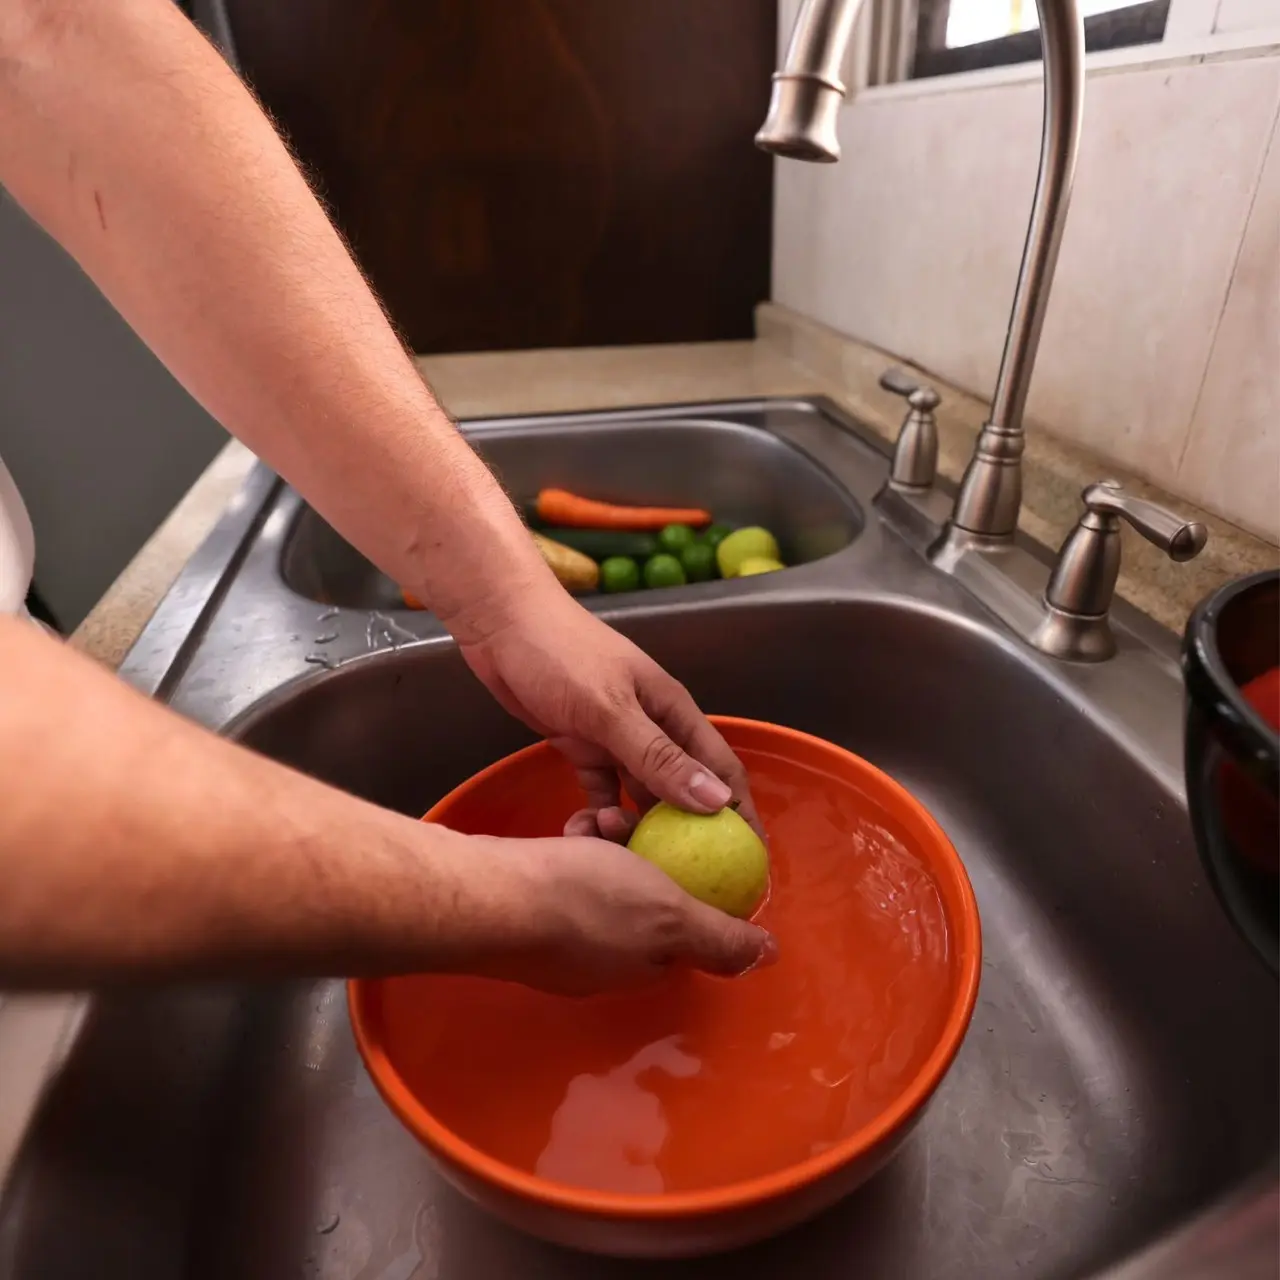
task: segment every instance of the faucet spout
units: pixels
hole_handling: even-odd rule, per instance
[[[773,76],[771,99],[766,121],[756,136],[756,146],[773,154],[789,158],[830,163],[839,160],[840,150],[837,134],[838,109],[847,92],[842,77],[847,51],[862,0],[805,0],[796,19],[782,68]]]
[[[1077,0],[1037,0],[1044,57],[1044,107],[1038,175],[991,412],[962,480],[951,519],[932,554],[944,565],[969,547],[1009,544],[1017,531],[1022,494],[1023,416],[1071,194],[1082,117],[1084,33]],[[862,0],[803,0],[781,69],[774,75],[769,112],[755,140],[762,149],[783,157],[823,162],[839,160],[838,109],[847,92],[841,75]]]
[[[1084,79],[1084,33],[1077,0],[1037,0],[1044,51],[1044,100],[1040,158],[1035,194],[989,419],[983,427],[958,492],[952,518],[934,554],[944,563],[969,545],[1008,545],[1016,533],[1022,497],[1022,456],[1025,446],[1023,415],[1069,205],[1081,126]]]

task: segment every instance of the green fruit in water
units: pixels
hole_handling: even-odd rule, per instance
[[[778,560],[761,557],[749,557],[741,562],[737,576],[742,577],[768,573],[780,570],[786,567]]]
[[[760,527],[748,527],[731,532],[716,549],[717,560],[722,576],[729,579],[738,575],[744,560],[761,558],[780,562],[780,551],[777,541],[769,531]]]
[[[721,524],[712,524],[703,531],[700,540],[713,549],[717,548],[732,531],[729,526]]]
[[[672,554],[661,553],[650,558],[645,564],[643,571],[644,583],[651,588],[658,588],[682,585],[687,581],[685,572],[679,560]]]
[[[690,525],[680,524],[670,524],[661,529],[658,535],[658,542],[661,550],[677,557],[686,549],[696,542],[697,536]]]
[[[712,547],[701,543],[697,543],[686,548],[680,556],[682,566],[689,582],[704,582],[714,579],[717,575],[717,569],[715,553]]]
[[[770,880],[767,848],[749,824],[731,807],[712,815],[695,815],[661,802],[644,814],[627,844],[629,849],[657,866],[688,893],[707,904],[736,917],[747,919],[763,901]]]
[[[635,560],[629,557],[615,556],[604,560],[600,567],[600,587],[604,593],[617,593],[638,590],[641,584],[641,575],[639,566]]]

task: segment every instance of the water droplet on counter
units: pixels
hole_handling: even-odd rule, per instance
[[[406,642],[415,642],[419,639],[414,633],[401,625],[388,615],[378,612],[371,612],[366,629],[366,646],[370,651],[374,651],[385,645],[394,650],[399,648],[400,644]]]
[[[304,660],[307,664],[318,666],[329,671],[335,669],[335,663],[327,656],[323,654],[313,653],[305,655]]]
[[[339,638],[339,632],[332,631],[316,636],[313,642],[318,645],[322,645],[331,643]]]
[[[335,1211],[325,1220],[318,1225],[317,1230],[318,1234],[323,1235],[331,1234],[337,1227],[340,1221],[340,1215]]]
[[[340,611],[337,607],[327,609],[317,616],[317,623],[325,623],[339,616]]]

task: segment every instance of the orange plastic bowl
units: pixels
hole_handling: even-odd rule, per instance
[[[771,844],[771,889],[756,918],[780,940],[780,962],[733,981],[680,972],[643,991],[583,1000],[561,999],[508,983],[442,974],[350,982],[350,1012],[359,1050],[384,1100],[462,1191],[512,1225],[554,1242],[605,1254],[668,1257],[733,1248],[796,1224],[827,1207],[871,1176],[898,1149],[952,1062],[972,1016],[981,968],[980,921],[961,860],[938,825],[905,789],[861,758],[796,730],[746,720],[714,718],[747,767]],[[557,835],[582,798],[570,769],[542,743],[500,761],[457,788],[425,817],[465,832],[524,837]]]

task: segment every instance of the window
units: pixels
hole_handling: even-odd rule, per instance
[[[1040,59],[1042,53],[1036,0],[918,0],[918,15],[911,78],[920,78]],[[1142,0],[1138,3],[1123,3],[1119,0],[1080,0],[1087,52],[1158,42],[1163,38],[1170,0]]]

